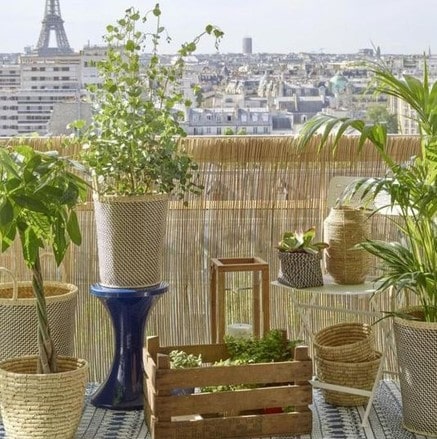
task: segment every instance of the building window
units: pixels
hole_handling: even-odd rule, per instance
[[[232,121],[232,116],[231,115],[227,115],[226,118],[227,121]]]
[[[257,134],[258,132],[258,128],[257,127],[253,127],[253,134]]]
[[[216,132],[217,135],[221,135],[222,133],[221,127],[217,127]]]

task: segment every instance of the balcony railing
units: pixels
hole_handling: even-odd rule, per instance
[[[200,164],[200,172],[205,189],[200,197],[190,197],[188,207],[184,207],[182,201],[172,201],[168,218],[165,254],[163,262],[162,278],[169,283],[169,291],[158,303],[151,315],[147,327],[148,334],[159,334],[163,345],[206,343],[210,341],[210,300],[209,287],[211,258],[258,256],[270,263],[270,279],[276,279],[279,266],[275,247],[283,232],[316,226],[321,238],[323,221],[327,214],[326,193],[329,180],[335,175],[369,176],[383,175],[385,169],[371,145],[366,146],[361,154],[357,154],[357,138],[345,138],[335,155],[328,151],[317,154],[316,143],[304,152],[297,151],[294,138],[288,137],[224,136],[220,137],[192,137],[184,140],[184,145]],[[77,318],[76,341],[76,354],[91,361],[91,380],[99,381],[105,376],[113,355],[113,338],[111,325],[104,309],[98,300],[89,294],[89,286],[98,281],[96,238],[92,202],[80,207],[79,216],[83,234],[83,244],[79,247],[72,247],[65,264],[66,280],[79,285],[80,297]],[[297,325],[290,299],[281,291],[271,290],[271,327],[288,329],[291,338],[296,334]],[[230,281],[229,309],[227,314],[234,319],[245,319],[250,302],[247,298],[245,278],[238,277]],[[396,136],[390,139],[393,153],[401,162],[419,151],[419,138]],[[18,245],[0,257],[0,264],[8,267],[22,279],[31,277],[22,264]],[[391,234],[390,221],[382,217],[374,220],[373,231],[375,237],[385,238]],[[33,144],[35,148],[58,148],[62,139],[26,138],[25,142]],[[52,261],[44,260],[45,268],[52,278],[59,277]],[[321,314],[313,314],[321,326],[332,318]]]

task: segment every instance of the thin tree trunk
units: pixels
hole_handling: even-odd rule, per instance
[[[34,295],[36,299],[38,324],[38,343],[39,355],[37,367],[37,372],[46,374],[57,372],[57,368],[56,353],[52,338],[51,339],[47,315],[46,299],[45,298],[43,280],[41,270],[41,266],[39,254],[32,269],[32,287]]]

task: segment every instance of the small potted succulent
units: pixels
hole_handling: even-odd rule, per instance
[[[328,244],[324,242],[314,242],[316,231],[314,227],[302,232],[292,232],[288,231],[283,233],[282,238],[277,247],[280,264],[280,268],[277,281],[294,288],[303,288],[314,287],[323,285],[323,279],[321,267],[321,255],[322,250],[328,248]]]

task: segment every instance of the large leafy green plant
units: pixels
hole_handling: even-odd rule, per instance
[[[184,115],[181,109],[191,104],[184,97],[180,84],[184,71],[186,57],[195,52],[199,41],[205,35],[214,36],[216,47],[223,34],[217,27],[209,25],[189,43],[182,44],[172,65],[161,65],[158,49],[163,40],[169,40],[165,27],[161,25],[161,10],[158,3],[154,8],[143,15],[134,8],[127,9],[124,16],[114,25],[109,25],[104,39],[107,44],[107,56],[96,65],[103,83],[89,87],[91,101],[94,105],[92,123],[86,127],[85,121],[78,121],[72,125],[78,129],[84,146],[82,158],[92,171],[100,193],[114,195],[131,195],[149,193],[174,193],[180,197],[187,192],[198,193],[202,186],[196,180],[197,165],[177,141],[187,135],[179,124]],[[150,57],[143,66],[143,56],[147,53]]]
[[[300,147],[304,147],[314,135],[320,135],[320,148],[329,147],[335,149],[343,135],[351,128],[359,133],[359,151],[363,148],[366,142],[374,146],[387,168],[387,174],[382,177],[360,179],[346,190],[345,198],[360,193],[363,198],[370,194],[377,202],[386,198],[386,203],[381,203],[378,209],[388,209],[398,214],[390,217],[399,231],[401,239],[397,242],[389,242],[378,240],[369,240],[359,245],[381,260],[383,273],[380,278],[379,291],[392,288],[398,293],[408,292],[414,294],[423,308],[425,321],[437,322],[437,225],[436,221],[437,203],[437,83],[430,84],[426,63],[422,80],[409,75],[395,76],[386,64],[379,62],[370,64],[369,67],[374,76],[374,83],[376,91],[393,97],[402,101],[413,109],[420,134],[421,148],[420,154],[412,158],[406,163],[397,163],[390,153],[386,125],[382,124],[367,125],[363,120],[331,117],[323,114],[312,119],[305,125],[299,140]]]
[[[1,252],[6,251],[16,239],[20,240],[25,265],[32,271],[32,287],[35,298],[38,323],[38,342],[39,352],[38,371],[42,373],[57,372],[56,354],[49,328],[40,255],[41,251],[51,247],[58,267],[63,260],[70,243],[81,245],[81,234],[75,208],[78,203],[86,198],[87,186],[82,179],[70,171],[70,164],[68,160],[59,156],[56,152],[38,152],[28,145],[0,148],[0,228]]]

